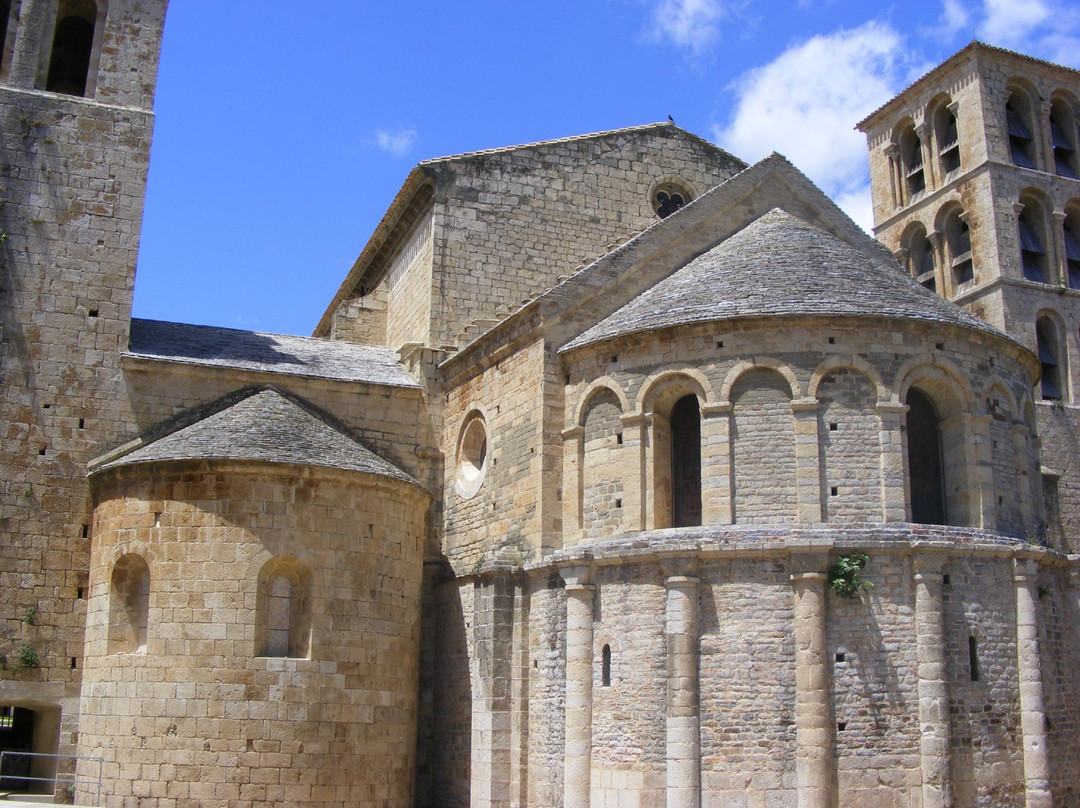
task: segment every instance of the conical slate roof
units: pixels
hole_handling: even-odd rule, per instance
[[[264,388],[198,421],[142,446],[119,458],[103,465],[94,471],[135,464],[190,460],[234,460],[305,465],[363,472],[394,478],[419,485],[411,476],[376,455],[332,424],[275,390]]]
[[[883,252],[859,250],[844,241],[780,209],[773,209],[724,241],[693,260],[563,346],[562,352],[622,335],[695,323],[750,317],[779,316],[874,316],[905,318],[965,326],[1001,336],[996,330],[908,278]]]

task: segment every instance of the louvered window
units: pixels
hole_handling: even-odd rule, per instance
[[[1080,289],[1080,240],[1070,225],[1067,222],[1064,228],[1064,243],[1068,268],[1069,286],[1074,289]]]
[[[1025,211],[1018,221],[1018,228],[1021,252],[1023,276],[1028,280],[1041,283],[1047,283],[1046,263],[1047,257],[1043,243]]]
[[[1033,139],[1031,130],[1021,113],[1016,107],[1015,103],[1011,97],[1005,108],[1011,159],[1015,165],[1028,168],[1035,168],[1032,152]]]

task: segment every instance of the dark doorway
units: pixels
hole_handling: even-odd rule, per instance
[[[701,440],[699,407],[696,395],[688,395],[676,402],[671,413],[672,504],[673,508],[672,523],[674,527],[702,525],[701,504]]]
[[[945,489],[938,413],[930,398],[913,387],[908,393],[907,434],[908,469],[911,495],[911,518],[914,523],[946,525]]]
[[[32,759],[29,754],[33,749],[35,715],[32,710],[9,706],[0,706],[0,751],[4,752],[2,768],[0,766],[0,791],[28,791],[32,781],[25,779],[31,776],[31,765]]]

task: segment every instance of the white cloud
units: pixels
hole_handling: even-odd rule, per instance
[[[1008,47],[1021,47],[1031,37],[1032,33],[1048,19],[1051,13],[1049,5],[1042,0],[985,0],[983,9],[985,16],[979,27],[979,37],[988,41]]]
[[[940,19],[940,34],[943,38],[951,39],[969,27],[971,18],[966,8],[957,0],[944,0],[943,10]]]
[[[1080,66],[1080,11],[1075,4],[1052,0],[983,0],[976,32],[978,38],[990,44],[1015,50],[1069,66]]]
[[[781,152],[836,201],[865,229],[871,225],[865,136],[854,130],[854,124],[887,100],[899,89],[904,71],[905,45],[900,35],[888,25],[871,22],[854,29],[818,36],[789,48],[769,64],[746,73],[733,84],[738,88],[734,112],[728,126],[714,129],[714,138],[726,149],[744,159],[754,161],[773,151]]]
[[[375,137],[377,148],[396,157],[402,157],[407,154],[417,140],[418,134],[415,129],[402,127],[396,130],[390,131],[380,129],[376,131]]]
[[[725,14],[725,10],[721,0],[660,0],[653,11],[654,33],[658,38],[667,39],[679,46],[687,48],[697,55],[716,42],[719,37],[719,23]]]

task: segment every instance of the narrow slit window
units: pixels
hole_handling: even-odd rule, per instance
[[[267,593],[267,623],[266,656],[275,657],[289,657],[290,640],[291,604],[292,587],[289,578],[285,575],[276,575],[269,581]]]
[[[969,636],[968,644],[969,656],[969,663],[970,681],[977,682],[981,679],[978,655],[977,639],[973,636]]]
[[[611,652],[610,645],[605,644],[602,649],[601,672],[601,683],[603,687],[610,687],[611,681]]]

